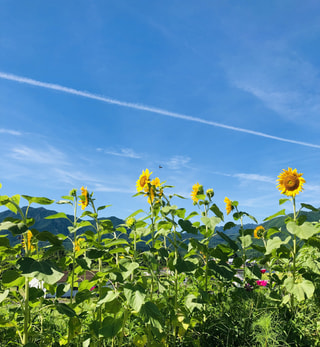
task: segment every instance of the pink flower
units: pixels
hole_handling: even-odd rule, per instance
[[[269,281],[263,280],[257,280],[256,282],[258,286],[265,286],[263,287],[267,286],[268,282]]]
[[[90,288],[90,291],[92,291],[96,288],[98,287],[96,286],[94,286]]]
[[[260,271],[263,275],[266,271],[266,269],[261,269]]]

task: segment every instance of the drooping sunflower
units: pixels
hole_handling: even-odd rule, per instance
[[[298,173],[296,169],[292,170],[292,168],[288,168],[288,170],[283,169],[283,172],[281,172],[277,179],[278,185],[277,187],[281,193],[293,198],[303,190],[303,184],[307,181],[302,177],[303,173]]]
[[[159,178],[157,177],[151,181],[151,185],[155,186],[156,188],[161,186],[161,183]]]
[[[81,246],[86,240],[87,239],[81,237],[75,240],[75,251],[80,251],[81,247]]]
[[[197,195],[201,194],[203,191],[203,186],[198,183],[197,183],[192,186],[192,188],[191,197],[194,203],[197,203],[199,199],[198,200]]]
[[[142,171],[142,173],[136,183],[136,188],[138,192],[139,192],[147,188],[148,183],[150,183],[150,176],[152,173],[151,171],[150,174],[148,169],[144,170],[146,171]]]
[[[232,206],[232,202],[229,198],[225,197],[224,202],[226,203],[226,207],[227,215],[233,210],[234,206]]]
[[[148,196],[148,203],[151,205],[153,203],[155,196],[155,186],[151,185],[146,195],[145,193],[145,196]]]
[[[26,252],[28,250],[33,251],[35,249],[34,245],[32,243],[32,239],[33,235],[31,231],[29,230],[28,229],[26,236],[22,236],[22,240],[21,242],[23,247]],[[26,243],[25,241],[26,239]]]
[[[89,203],[88,196],[88,192],[87,188],[81,187],[81,193],[79,207],[80,205],[82,210],[83,210],[87,207]]]
[[[258,239],[260,239],[262,236],[265,230],[265,228],[261,225],[259,226],[257,226],[254,231],[254,237]]]
[[[134,217],[131,217],[127,219],[125,223],[127,227],[131,228],[135,223],[136,221]]]

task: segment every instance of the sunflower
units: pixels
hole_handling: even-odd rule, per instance
[[[161,186],[160,179],[157,177],[151,181],[151,185],[155,186],[156,187],[160,187]]]
[[[279,183],[277,187],[281,193],[294,198],[297,194],[303,190],[303,184],[307,181],[302,177],[303,173],[297,173],[296,169],[292,170],[291,168],[288,168],[288,170],[283,169],[283,172],[281,172],[277,179],[278,183]]]
[[[28,229],[26,236],[22,236],[22,240],[21,242],[23,247],[25,251],[30,250],[32,252],[35,248],[33,244],[32,246],[32,239],[33,235],[31,231],[29,230]],[[26,243],[25,244],[25,239],[28,242]]]
[[[150,186],[150,188],[146,195],[144,196],[148,196],[148,203],[151,205],[153,203],[155,196],[155,188],[154,186]]]
[[[233,210],[234,206],[232,206],[232,202],[229,198],[225,197],[224,202],[226,203],[226,207],[227,215]]]
[[[80,205],[82,210],[83,210],[88,206],[89,202],[88,197],[88,193],[87,188],[81,187],[81,193],[79,207]]]
[[[136,183],[136,188],[138,192],[139,192],[144,189],[146,189],[148,184],[150,181],[150,176],[152,173],[151,171],[150,174],[148,169],[144,170],[146,171],[142,171],[142,173]]]
[[[197,203],[199,199],[198,200],[197,195],[202,193],[203,191],[203,186],[198,183],[197,183],[193,185],[191,195],[192,199],[194,203]]]
[[[261,225],[259,226],[257,226],[254,231],[254,237],[258,239],[260,239],[262,236],[265,230],[265,228]]]
[[[134,217],[131,217],[127,219],[125,223],[127,227],[131,228],[135,223],[136,221]]]
[[[81,247],[81,246],[86,240],[87,239],[81,237],[76,240],[75,241],[75,251],[80,251]]]

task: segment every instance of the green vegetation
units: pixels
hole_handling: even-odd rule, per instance
[[[49,213],[39,218],[34,215],[39,209],[32,209],[31,204],[50,205],[55,201],[46,198],[21,195],[0,195],[0,204],[9,210],[0,225],[0,346],[246,346],[319,346],[320,321],[318,317],[320,290],[320,237],[319,209],[303,203],[297,212],[295,196],[280,200],[280,204],[293,204],[293,214],[285,214],[284,210],[266,218],[264,225],[258,225],[254,217],[241,210],[238,202],[226,199],[227,213],[232,215],[234,222],[224,223],[224,214],[214,201],[213,189],[205,191],[199,183],[192,188],[192,199],[197,210],[188,214],[186,210],[177,206],[180,196],[166,193],[172,189],[157,178],[151,180],[147,169],[137,181],[138,195],[145,195],[150,207],[148,215],[138,210],[123,222],[98,217],[108,206],[103,205],[96,208],[94,196],[82,187],[80,195],[75,188],[56,203],[68,205],[73,214]],[[56,228],[62,220],[68,231],[64,234]],[[19,207],[22,200],[28,204],[26,208]]]

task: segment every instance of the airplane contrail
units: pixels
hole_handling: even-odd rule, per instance
[[[115,99],[67,87],[56,84],[44,82],[8,73],[0,72],[0,78],[21,83],[58,91],[87,98],[101,101],[106,103],[134,109],[141,110],[166,116],[179,119],[200,123],[212,126],[249,134],[272,139],[275,140],[309,147],[318,148],[320,149],[320,145],[289,139],[271,135],[265,133],[223,124],[195,117],[173,112],[163,109],[141,104],[122,101]]]

